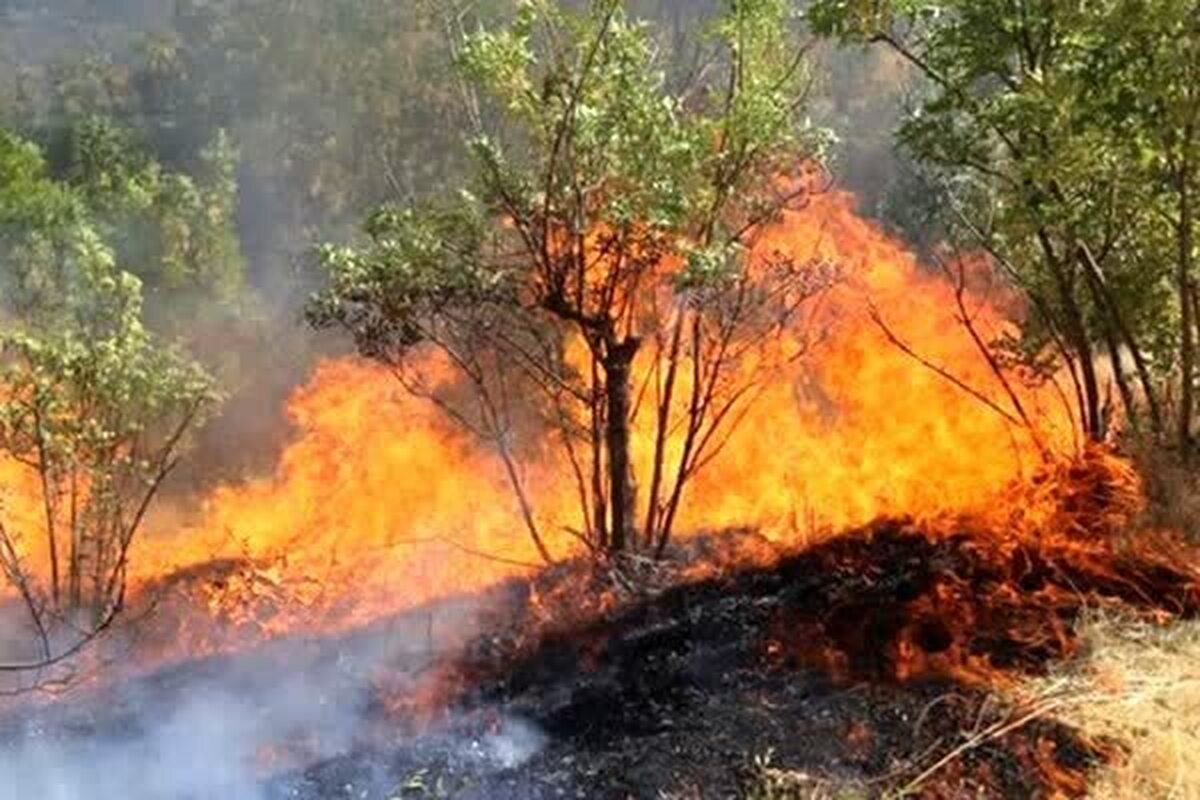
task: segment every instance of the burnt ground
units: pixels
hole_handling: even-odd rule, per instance
[[[231,655],[191,661],[43,707],[9,706],[0,717],[0,800],[46,797],[68,800],[335,800],[595,798],[599,800],[773,800],[896,796],[904,791],[928,798],[1084,797],[1091,769],[1120,754],[1119,743],[1092,741],[1035,708],[1005,705],[998,692],[1076,655],[1075,623],[1090,607],[1112,607],[1166,621],[1200,612],[1195,553],[1115,543],[1129,522],[1115,482],[1086,462],[1061,480],[1036,483],[1032,491],[1052,494],[1061,513],[1031,521],[1015,517],[1004,535],[961,521],[926,529],[905,520],[880,522],[793,554],[773,552],[750,532],[689,539],[668,567],[637,559],[568,563],[477,595],[441,601],[340,637],[283,640]],[[196,583],[218,583],[245,565],[223,564],[177,578],[184,609]],[[167,614],[154,625],[165,640],[186,640]],[[749,792],[764,776],[791,789],[770,794]]]
[[[973,735],[996,730],[918,782],[920,797],[1084,797],[1089,770],[1117,752],[1111,743],[1090,742],[1059,722],[998,704],[987,687],[1045,669],[1076,651],[1073,622],[1089,605],[1113,604],[1165,614],[1194,615],[1200,604],[1193,575],[1163,560],[1101,546],[1004,543],[974,534],[931,535],[903,522],[885,522],[765,566],[680,586],[597,618],[529,635],[529,610],[502,606],[455,663],[424,673],[434,694],[450,708],[414,723],[406,711],[374,709],[385,737],[269,784],[271,800],[426,797],[501,800],[743,797],[757,757],[812,779],[784,797],[874,797],[900,790]],[[582,582],[578,572],[556,578],[561,582]]]

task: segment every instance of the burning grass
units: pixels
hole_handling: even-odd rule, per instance
[[[1032,497],[998,529],[995,520],[882,521],[799,551],[764,553],[762,540],[742,531],[693,542],[682,563],[713,563],[712,553],[721,553],[729,570],[696,576],[688,569],[632,564],[568,564],[535,578],[516,611],[510,606],[482,625],[487,632],[449,670],[454,690],[439,697],[449,707],[496,706],[533,720],[583,765],[622,771],[645,761],[647,748],[664,748],[677,755],[631,784],[568,771],[598,796],[670,785],[685,798],[690,785],[711,787],[729,779],[728,746],[745,758],[775,749],[779,766],[760,766],[754,779],[737,784],[751,797],[835,797],[854,792],[942,797],[1086,796],[1093,770],[1117,757],[1116,739],[1082,733],[1057,718],[1076,702],[1058,693],[1027,695],[1020,688],[1087,650],[1077,624],[1102,608],[1149,620],[1195,617],[1200,611],[1200,582],[1181,546],[1164,538],[1132,544],[1120,536],[1140,509],[1133,473],[1109,454],[1096,450],[1021,489]],[[644,593],[622,592],[632,567],[655,571],[638,582],[654,587]],[[576,602],[581,586],[585,596],[605,599],[590,607]]]

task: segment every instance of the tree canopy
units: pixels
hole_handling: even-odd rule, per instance
[[[37,146],[0,130],[0,264],[4,264],[0,316],[0,456],[31,471],[39,485],[44,516],[40,530],[22,530],[8,524],[0,508],[0,568],[24,600],[40,639],[40,651],[32,664],[50,664],[109,622],[123,604],[128,553],[149,507],[185,443],[217,398],[212,382],[202,368],[151,334],[142,323],[142,280],[119,265],[119,250],[108,241],[105,224],[95,218],[91,193],[107,183],[98,179],[81,187],[52,178]]]

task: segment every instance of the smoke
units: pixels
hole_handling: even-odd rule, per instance
[[[265,747],[307,731],[317,730],[315,758],[334,756],[351,743],[362,699],[342,694],[336,703],[328,701],[328,687],[303,676],[280,675],[276,681],[256,681],[239,687],[227,678],[199,681],[189,688],[179,705],[150,707],[136,692],[113,698],[114,708],[131,707],[117,733],[77,736],[39,727],[26,728],[17,744],[0,752],[0,767],[8,778],[0,790],[0,799],[43,798],[50,800],[79,800],[92,797],[143,800],[175,798],[226,797],[235,800],[258,800],[263,782],[254,765]]]
[[[547,740],[541,730],[528,721],[515,717],[505,719],[498,729],[488,733],[480,741],[472,741],[469,746],[472,753],[478,753],[483,759],[491,762],[504,769],[512,769],[524,764],[540,752],[546,744]]]
[[[204,798],[255,800],[292,796],[305,768],[351,754],[376,753],[370,765],[355,763],[355,781],[370,780],[380,792],[393,790],[401,778],[388,770],[388,753],[402,748],[471,765],[473,772],[514,769],[538,754],[547,741],[535,724],[494,711],[488,715],[496,721],[480,733],[454,715],[441,717],[427,729],[405,739],[401,725],[381,708],[380,684],[386,676],[394,699],[397,686],[419,691],[421,675],[433,674],[454,652],[449,640],[461,641],[474,626],[478,608],[471,604],[438,609],[443,628],[437,644],[416,631],[429,624],[427,614],[410,614],[339,639],[282,641],[247,653],[185,664],[98,691],[77,691],[68,702],[37,709],[19,709],[20,722],[0,736],[0,800],[106,800],[197,800]]]
[[[51,800],[74,800],[89,797],[124,797],[134,799],[217,796],[249,800],[260,797],[259,783],[250,766],[260,744],[288,733],[287,723],[302,723],[306,714],[264,715],[250,698],[229,694],[213,687],[202,687],[181,707],[167,710],[165,718],[154,722],[138,720],[139,730],[122,739],[87,739],[67,741],[31,737],[14,749],[0,754],[0,766],[10,778],[0,795],[6,798],[42,797]],[[290,686],[267,701],[286,708],[298,698]],[[340,733],[341,719],[335,719],[331,729]],[[330,730],[329,720],[322,720],[324,730]]]

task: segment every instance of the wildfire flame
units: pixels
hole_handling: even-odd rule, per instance
[[[807,351],[766,387],[721,453],[689,488],[680,513],[680,533],[751,525],[776,542],[794,545],[883,516],[902,514],[922,519],[994,511],[1007,486],[1037,469],[1044,452],[1070,452],[1072,419],[1054,384],[1019,386],[1020,397],[1040,437],[1040,444],[962,386],[1006,406],[1001,383],[962,324],[953,283],[856,213],[851,195],[829,191],[786,215],[760,236],[751,258],[785,257],[819,268],[833,264],[844,278],[818,300],[795,335]],[[180,526],[169,514],[153,521],[131,553],[131,593],[161,586],[165,577],[224,563],[247,565],[202,584],[207,613],[257,638],[344,629],[453,593],[471,592],[537,566],[538,554],[523,527],[496,456],[453,425],[433,404],[407,394],[389,371],[355,358],[325,361],[289,402],[287,412],[297,432],[272,476],[215,491],[206,501],[200,521]],[[533,505],[556,558],[579,552],[578,539],[567,531],[575,499],[561,466],[549,452],[523,463]],[[37,531],[38,492],[24,467],[0,463],[0,484],[8,488],[4,511],[9,528]],[[1009,331],[1012,306],[997,289],[988,296],[974,280],[966,302],[974,327],[989,339]],[[223,646],[202,629],[176,643],[190,655]],[[654,434],[648,413],[635,429],[634,453],[645,460]],[[428,369],[442,382],[453,376],[432,361]],[[26,533],[30,559],[37,561],[36,534]],[[975,263],[968,275],[987,272]]]

